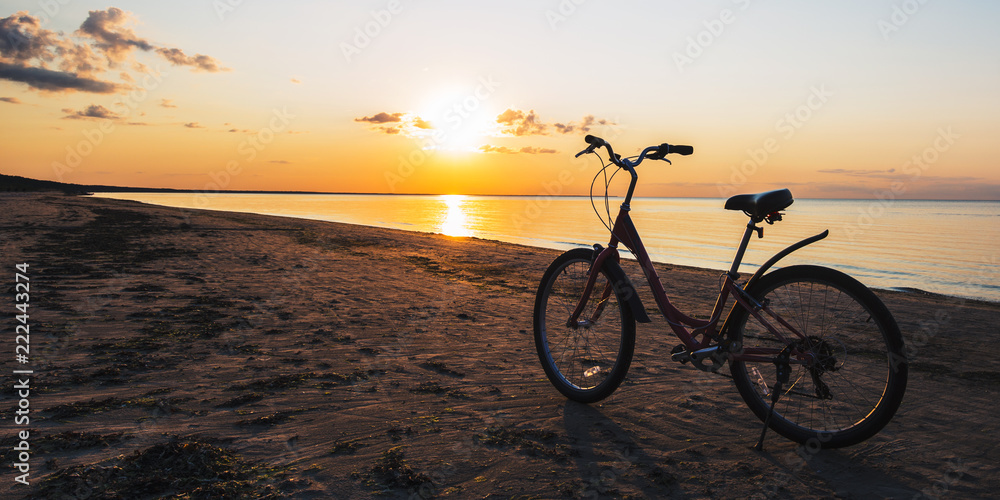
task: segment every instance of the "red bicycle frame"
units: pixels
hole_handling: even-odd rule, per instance
[[[659,310],[694,360],[698,355],[705,357],[716,352],[720,341],[718,323],[730,295],[734,297],[737,306],[747,309],[752,316],[787,346],[796,339],[790,339],[771,323],[770,318],[799,340],[807,337],[764,304],[758,302],[745,291],[779,259],[804,246],[824,238],[828,235],[827,231],[801,241],[786,248],[771,258],[741,287],[735,282],[739,277],[738,270],[752,234],[757,231],[761,236],[763,230],[752,217],[748,224],[730,269],[725,275],[718,298],[709,320],[700,320],[684,314],[671,303],[630,217],[630,202],[637,178],[634,168],[626,163],[624,167],[632,176],[630,188],[612,228],[609,246],[599,251],[593,260],[583,294],[577,306],[567,321],[569,328],[596,322],[613,292],[613,283],[609,281],[602,293],[602,299],[591,317],[581,323],[579,318],[591,297],[598,274],[608,259],[616,263],[620,260],[618,244],[623,244],[632,252],[642,269]],[[782,348],[738,348],[728,354],[734,359],[750,362],[771,362]],[[637,301],[629,306],[639,313],[639,322],[649,322],[638,298],[634,293],[626,300]],[[792,362],[805,364],[810,361],[810,354],[794,349]]]

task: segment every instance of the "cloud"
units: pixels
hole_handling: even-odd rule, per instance
[[[526,154],[550,154],[557,153],[556,149],[531,147],[523,147],[517,150],[503,146],[495,146],[487,144],[480,147],[479,150],[485,153],[517,154],[521,153]]]
[[[900,177],[900,174],[897,174],[895,169],[876,170],[854,169],[846,169],[839,168],[835,169],[824,169],[818,170],[819,173],[830,174],[845,175],[857,177],[880,178],[896,179]]]
[[[301,80],[300,80],[296,78],[292,78],[290,79],[291,83],[297,84],[301,84],[302,83]]]
[[[281,164],[291,164],[292,162],[285,160],[269,160],[268,163]]]
[[[536,135],[545,135],[548,126],[540,122],[538,117],[532,109],[527,113],[520,110],[512,109],[508,109],[496,117],[496,122],[501,125],[501,133],[505,135],[517,136]]]
[[[397,112],[393,113],[383,112],[377,114],[354,119],[355,122],[367,123],[371,125],[370,130],[390,135],[401,135],[410,138],[424,138],[431,134],[429,131],[434,129],[433,125],[419,116],[411,113]]]
[[[550,125],[543,123],[533,109],[526,113],[521,110],[510,108],[497,116],[496,122],[500,125],[500,135],[508,136],[548,135]],[[580,123],[571,122],[567,123],[554,123],[550,127],[560,134],[589,133],[594,125],[615,125],[614,122],[604,119],[598,119],[591,115],[585,115]]]
[[[25,10],[0,20],[0,79],[25,83],[38,90],[49,91],[75,90],[97,93],[109,93],[119,90],[119,86],[113,83],[101,81],[94,76],[104,70],[103,60],[86,44],[78,44],[52,31],[43,29],[38,18],[32,16]],[[50,64],[56,64],[58,70],[49,68]]]
[[[197,122],[187,122],[189,123],[184,123],[183,127],[192,128],[205,128]]]
[[[103,58],[93,50],[91,46],[86,44],[75,44],[67,40],[62,42],[62,45],[57,50],[61,58],[58,66],[61,71],[74,74],[80,77],[93,78],[109,69],[105,58]],[[124,80],[130,82],[133,80]]]
[[[177,106],[173,104],[173,100],[171,99],[162,98],[160,103],[159,106],[166,108],[177,108]]]
[[[147,41],[139,38],[126,24],[132,19],[130,14],[116,7],[111,7],[106,11],[89,11],[88,17],[81,25],[77,32],[95,39],[97,47],[103,52],[110,62],[115,63],[123,62],[132,51],[137,48],[144,51],[149,51],[153,49],[153,45]]]
[[[952,183],[967,183],[972,184],[985,182],[985,179],[979,177],[963,176],[935,176],[919,174],[915,175],[900,171],[894,168],[881,170],[849,169],[838,169],[821,169],[816,172],[827,174],[843,175],[868,179],[879,179],[902,182],[936,183],[942,185]]]
[[[26,11],[21,11],[0,20],[0,79],[23,83],[34,89],[47,92],[79,91],[93,93],[111,93],[129,90],[136,80],[127,72],[119,72],[118,76],[124,84],[106,81],[103,74],[128,62],[134,70],[148,72],[146,66],[130,58],[135,51],[154,52],[175,65],[191,66],[195,71],[217,72],[226,70],[214,58],[201,54],[187,56],[181,49],[158,47],[151,42],[138,36],[130,26],[134,22],[131,13],[112,7],[104,11],[91,11],[72,37],[41,28],[40,20]]]
[[[353,121],[360,122],[364,122],[376,124],[401,122],[404,113],[396,113],[390,114],[385,112],[381,112],[369,117],[357,118]]]
[[[568,124],[556,123],[552,126],[560,133],[563,134],[567,134],[575,132],[576,127],[573,123]]]
[[[34,88],[45,91],[53,91],[76,90],[94,93],[113,93],[123,88],[122,86],[114,83],[92,79],[79,77],[74,74],[35,67],[22,66],[0,62],[0,79],[25,83]]]
[[[9,103],[14,104],[21,104],[21,102],[19,99],[12,97],[0,97],[0,101]]]
[[[494,146],[487,144],[479,148],[481,152],[488,153],[492,153],[515,154],[516,151],[507,147],[503,146]]]
[[[519,151],[520,153],[533,154],[553,154],[557,153],[557,150],[549,148],[524,147],[523,147]]]
[[[200,54],[196,54],[193,56],[187,56],[181,49],[173,48],[157,48],[156,52],[162,56],[175,66],[191,66],[195,71],[218,72],[230,71],[230,68],[221,67],[216,59],[206,55]]]
[[[587,133],[591,131],[593,125],[614,125],[617,124],[605,119],[597,119],[592,115],[584,116],[580,124],[576,124],[572,122],[568,123],[568,124],[556,123],[552,126],[561,134],[581,133]]]
[[[433,129],[432,125],[428,122],[418,116],[415,116],[413,122],[413,126],[424,130]]]
[[[64,108],[62,111],[68,114],[62,118],[67,119],[101,119],[116,120],[121,118],[121,116],[113,112],[104,106],[93,104],[80,111],[75,111],[69,108]]]
[[[49,30],[42,29],[40,21],[25,11],[21,11],[0,20],[0,56],[22,63],[35,59],[42,61],[53,61],[58,55],[56,51],[64,45],[58,34]]]

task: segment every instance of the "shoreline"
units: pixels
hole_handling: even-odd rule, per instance
[[[762,425],[743,404],[730,380],[669,361],[673,340],[662,317],[638,326],[636,353],[627,381],[602,404],[578,405],[563,398],[547,383],[534,349],[531,316],[537,279],[559,251],[485,240],[239,212],[190,211],[118,200],[37,195],[1,198],[4,268],[30,262],[32,335],[30,415],[31,487],[18,486],[8,472],[0,492],[6,499],[101,484],[108,466],[123,471],[119,491],[143,487],[151,458],[183,466],[184,478],[163,474],[169,480],[198,480],[205,489],[222,483],[214,463],[243,475],[238,486],[247,496],[405,498],[421,491],[436,498],[505,497],[585,498],[595,496],[745,498],[777,490],[794,497],[911,497],[947,478],[950,496],[975,498],[1000,488],[995,469],[1000,450],[982,447],[982,436],[1000,433],[993,411],[1000,366],[992,347],[1000,305],[878,291],[899,322],[910,351],[910,386],[899,413],[879,435],[854,447],[811,453],[769,432],[764,454],[751,450]],[[665,285],[675,305],[693,315],[706,314],[717,290],[717,272],[669,265],[676,278]],[[18,402],[6,392],[0,410],[8,423]],[[6,460],[17,443],[5,436]],[[635,262],[626,262],[626,273],[638,277]]]
[[[207,208],[203,209],[193,208],[182,208],[130,200],[120,200],[160,207],[176,208],[180,210],[204,210],[208,211],[279,217],[298,220],[309,220],[345,224],[362,227],[395,230],[419,234],[447,236],[442,233],[426,231],[403,229],[394,227],[359,224],[315,218],[298,217],[290,215],[264,214],[260,213]],[[939,297],[954,300],[978,302],[989,304],[1000,304],[1000,299],[992,300],[982,297],[955,295],[925,290],[918,287],[884,287],[865,285],[882,293],[895,293],[914,294]],[[660,269],[673,268],[681,268],[696,272],[707,272],[724,273],[725,269],[717,269],[658,261],[654,259],[653,263]],[[565,251],[557,247],[536,246],[495,239],[472,236],[462,236],[456,238],[467,238],[484,241],[491,241],[503,244],[522,246],[527,248]],[[641,271],[638,275],[630,276],[640,287],[645,282]],[[371,195],[366,193],[304,193],[308,194],[341,194],[365,196]],[[625,250],[622,254],[623,259],[634,260],[629,251]],[[742,271],[741,276],[750,276],[753,271]],[[582,244],[575,244],[580,248],[589,248],[589,245]],[[250,193],[246,194],[290,194],[288,193]],[[438,196],[436,195],[411,195],[407,194],[402,196]],[[471,196],[504,196],[502,195],[467,195]],[[937,201],[969,201],[967,200],[933,200]],[[506,197],[523,197],[519,195],[510,195]],[[566,197],[580,197],[578,196],[562,196]],[[104,199],[119,199],[115,198],[100,198]],[[522,196],[529,198],[533,196]]]

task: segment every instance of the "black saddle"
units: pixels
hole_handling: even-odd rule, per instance
[[[733,196],[728,199],[725,204],[725,209],[730,210],[741,210],[757,221],[763,220],[768,214],[779,211],[791,205],[794,201],[792,195],[788,189],[782,189],[755,194],[742,194]]]

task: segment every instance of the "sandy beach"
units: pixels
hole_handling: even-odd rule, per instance
[[[638,327],[636,353],[628,379],[609,400],[590,406],[568,402],[547,382],[534,350],[531,321],[535,288],[547,265],[561,252],[481,240],[249,214],[182,210],[114,200],[44,194],[0,194],[3,308],[8,313],[2,416],[5,465],[0,497],[19,498],[139,498],[145,480],[156,493],[205,498],[984,498],[1000,490],[997,405],[999,304],[917,293],[878,291],[898,321],[909,349],[911,366],[908,390],[898,414],[880,434],[865,443],[840,450],[809,451],[770,432],[763,454],[752,450],[762,425],[740,399],[730,379],[669,361],[670,349],[678,343],[660,317]],[[707,314],[714,301],[719,272],[665,265],[658,268],[673,302],[692,314]],[[30,264],[30,363],[15,363],[15,264]],[[15,481],[20,431],[30,431],[30,487]],[[31,367],[29,398],[17,396],[11,371]],[[30,425],[14,423],[20,400],[28,399]],[[638,280],[642,272],[627,262],[626,273]]]

